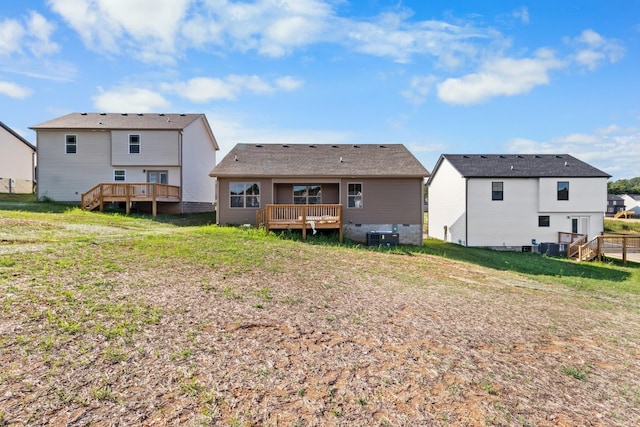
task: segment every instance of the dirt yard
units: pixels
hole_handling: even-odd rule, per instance
[[[121,268],[96,272],[91,284],[108,288],[100,300],[84,300],[77,282],[88,274],[70,264],[64,277],[42,276],[75,303],[67,305],[86,315],[86,322],[99,322],[88,314],[99,304],[117,308],[125,302],[159,309],[158,321],[146,323],[129,335],[111,337],[87,327],[61,341],[24,344],[47,325],[47,316],[68,306],[49,306],[47,293],[37,294],[42,278],[16,271],[0,297],[0,425],[95,426],[478,426],[501,425],[528,426],[628,426],[640,424],[640,302],[636,297],[610,299],[544,284],[507,272],[491,270],[436,257],[360,251],[340,251],[301,244],[298,253],[291,253],[290,269],[271,268],[268,259],[262,267],[243,272],[184,264],[140,268],[133,245],[124,243],[108,250],[116,252]],[[29,304],[10,297],[29,287],[35,291]],[[99,247],[92,256],[106,256]]]

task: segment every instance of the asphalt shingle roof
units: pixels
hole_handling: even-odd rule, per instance
[[[167,114],[147,113],[143,114],[139,113],[72,113],[29,127],[34,130],[45,129],[146,129],[150,130],[157,129],[174,129],[179,130],[184,128],[198,119],[204,116],[203,114]]]
[[[438,166],[443,159],[447,160],[465,177],[487,178],[492,177],[514,178],[521,177],[609,177],[610,175],[568,154],[508,154],[504,155],[494,154],[443,154],[438,162]]]
[[[354,177],[426,177],[430,174],[413,155],[401,144],[363,144],[357,145],[337,144],[237,144],[212,171],[209,175],[220,177],[298,177],[310,176],[339,177],[345,176]]]

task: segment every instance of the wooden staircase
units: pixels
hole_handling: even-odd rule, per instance
[[[635,216],[635,211],[631,210],[626,210],[622,211],[617,211],[619,212],[615,213],[614,218],[619,219],[619,218],[623,218],[627,219]]]

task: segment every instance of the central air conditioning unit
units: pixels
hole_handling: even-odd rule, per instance
[[[380,232],[382,231],[374,231],[366,234],[367,244],[369,246],[399,246],[399,234],[388,231]]]

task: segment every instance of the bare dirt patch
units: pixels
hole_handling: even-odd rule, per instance
[[[10,285],[4,285],[0,299],[0,425],[100,426],[229,425],[233,426],[496,425],[576,426],[638,425],[640,418],[640,317],[636,298],[604,303],[592,295],[545,285],[517,275],[425,255],[408,255],[298,245],[283,268],[276,268],[266,259],[263,266],[247,271],[174,262],[152,267],[145,263],[130,241],[88,246],[94,257],[118,259],[118,269],[98,268],[91,276],[70,264],[64,275],[46,275],[47,288],[41,275],[13,270]],[[54,323],[65,310],[76,310],[64,318],[83,320],[74,333],[69,325]],[[113,317],[103,318],[107,306]],[[121,320],[115,308],[127,314]]]

